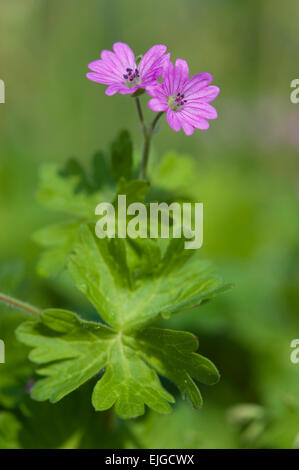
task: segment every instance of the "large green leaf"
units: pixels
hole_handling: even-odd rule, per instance
[[[198,408],[201,404],[201,395],[192,377],[208,385],[217,382],[219,376],[215,367],[210,361],[196,353],[198,343],[192,334],[148,327],[136,333],[126,334],[95,322],[85,322],[72,312],[51,309],[44,311],[39,321],[24,322],[17,330],[17,336],[20,341],[33,348],[30,354],[30,359],[41,366],[37,373],[43,376],[35,385],[31,391],[32,397],[39,401],[49,400],[55,403],[87,381],[104,370],[104,373],[95,386],[92,398],[93,405],[98,410],[105,410],[115,405],[115,411],[120,417],[125,418],[142,415],[146,405],[156,411],[166,413],[171,411],[169,404],[174,402],[174,398],[162,387],[157,372],[171,380],[178,386],[183,395],[188,394],[194,406]]]

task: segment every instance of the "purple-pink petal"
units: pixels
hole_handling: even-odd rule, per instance
[[[148,103],[148,107],[152,110],[158,112],[167,111],[168,107],[166,100],[165,101],[164,103],[160,100],[156,98],[152,98]]]
[[[113,70],[117,70],[121,75],[123,72],[123,65],[121,61],[120,61],[118,57],[114,52],[107,50],[103,50],[101,53],[101,58],[103,62]]]
[[[168,48],[164,45],[155,45],[146,52],[141,59],[138,68],[141,75],[145,75],[153,66],[160,67],[158,66],[162,64],[157,64],[157,63],[165,53],[167,49]]]
[[[192,111],[204,118],[209,119],[216,119],[218,116],[216,109],[212,106],[207,103],[202,102],[198,101],[192,101],[191,103],[187,102],[186,106],[185,104],[185,109],[189,111]]]
[[[193,113],[185,109],[181,111],[180,110],[181,119],[182,119],[186,122],[194,127],[199,129],[204,130],[209,128],[209,124],[208,121],[200,116]]]
[[[164,70],[163,75],[163,84],[162,86],[168,96],[172,96],[174,92],[173,79],[173,71],[174,67],[172,63],[173,62],[169,62],[169,66]]]
[[[119,86],[117,85],[111,85],[106,88],[105,93],[108,96],[112,96],[118,92],[119,92]]]
[[[190,99],[187,101],[197,100],[209,103],[210,102],[214,100],[218,95],[220,91],[219,87],[215,86],[207,86],[194,93],[188,97]]]
[[[123,95],[130,94],[132,94],[136,92],[140,87],[139,85],[134,86],[136,87],[130,88],[129,88],[124,85],[123,86],[119,88],[119,93]]]
[[[116,53],[117,57],[123,66],[125,71],[126,67],[135,68],[135,57],[133,52],[130,47],[126,44],[121,42],[118,42],[113,44],[113,49]]]
[[[174,67],[170,61],[168,67],[164,70],[163,75],[163,87],[165,91],[168,96],[172,96],[178,92],[183,90],[188,79],[189,71],[187,62],[181,59],[177,59]]]
[[[88,79],[97,83],[109,85],[115,82],[112,81],[114,80],[107,79],[107,77],[103,76],[93,72],[90,72],[86,74],[86,76]]]
[[[169,125],[177,132],[181,129],[181,122],[176,112],[168,108],[167,113],[167,120]]]
[[[190,124],[191,125],[195,127],[197,126],[197,124],[199,117],[195,115],[195,114],[191,112],[186,109],[183,110],[179,112],[180,115],[182,120],[184,120]]]
[[[182,127],[184,131],[187,136],[192,135],[194,132],[194,127],[186,121],[185,120],[181,120],[182,126]]]
[[[163,72],[168,65],[170,57],[170,53],[168,53],[161,56],[156,58],[156,59],[153,63],[149,69],[147,66],[143,68],[139,66],[138,69],[142,80],[142,84],[145,86],[155,84],[156,81],[162,76]]]
[[[168,66],[170,62],[170,53],[166,53],[159,59],[158,64],[162,69],[162,73]],[[156,78],[160,78],[161,75],[158,75],[160,76]]]
[[[211,74],[205,73],[201,73],[192,77],[188,82],[185,87],[184,92],[186,97],[190,98],[201,90],[209,85],[213,78]]]
[[[146,92],[150,95],[158,99],[163,101],[167,101],[167,95],[161,84],[157,82],[155,85],[147,86],[146,87]]]
[[[189,69],[188,65],[186,61],[182,59],[177,59],[175,65],[173,72],[173,84],[174,90],[175,92],[179,92],[183,91],[185,85],[188,79],[189,75]]]
[[[201,130],[205,130],[209,129],[210,125],[208,121],[204,119],[199,119],[197,123],[197,126],[196,127]]]
[[[103,60],[98,60],[92,62],[88,65],[89,69],[93,71],[97,76],[98,80],[94,80],[99,83],[108,84],[116,83],[120,81],[120,77],[119,73],[114,71],[112,67],[111,69]],[[92,79],[93,78],[88,76],[88,78]]]

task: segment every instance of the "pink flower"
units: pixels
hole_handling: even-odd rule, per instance
[[[101,59],[91,62],[88,66],[92,72],[87,73],[87,78],[95,82],[108,85],[106,92],[107,96],[111,96],[118,92],[121,94],[133,94],[137,89],[146,87],[154,83],[162,74],[163,68],[169,63],[170,53],[165,54],[167,47],[163,45],[156,45],[149,49],[141,59],[137,66],[134,54],[129,46],[124,43],[118,42],[113,45],[114,52],[103,50],[101,54]]]
[[[151,85],[146,87],[146,91],[153,97],[148,104],[149,108],[157,112],[165,111],[167,114],[167,120],[170,126],[176,131],[183,129],[186,135],[190,135],[194,133],[194,128],[205,129],[209,129],[209,123],[207,119],[217,119],[217,111],[209,103],[215,99],[220,91],[218,87],[214,86],[208,86],[212,80],[212,75],[205,73],[200,73],[189,79],[189,70],[187,62],[179,58],[174,65],[169,61],[168,65],[163,72],[163,83],[156,82],[154,86]]]

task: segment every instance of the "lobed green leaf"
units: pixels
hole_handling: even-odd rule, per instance
[[[146,243],[147,250],[146,257],[151,260],[151,268],[146,271],[138,268],[138,263],[133,266],[129,265],[126,246],[123,239],[97,239],[91,227],[83,226],[80,231],[80,236],[74,248],[74,253],[70,256],[69,269],[78,288],[89,298],[104,320],[114,328],[125,330],[137,329],[152,321],[159,315],[168,316],[184,309],[193,307],[226,289],[219,278],[214,274],[210,263],[200,260],[196,252],[189,250],[184,250],[182,239],[171,239],[164,256],[158,243]],[[145,259],[141,255],[140,260],[141,266]]]
[[[183,395],[187,394],[196,408],[200,407],[202,401],[200,393],[192,378],[207,384],[215,383],[219,377],[217,370],[211,362],[197,353],[198,343],[192,334],[150,327],[136,333],[127,334],[113,329],[100,323],[83,321],[75,314],[68,311],[51,309],[44,311],[39,320],[26,322],[18,327],[17,336],[20,341],[32,348],[30,359],[39,365],[38,374],[43,376],[31,390],[31,396],[38,401],[50,400],[53,404],[58,401],[99,373],[103,374],[97,382],[92,395],[93,406],[98,410],[106,410],[113,406],[120,417],[125,418],[142,415],[146,406],[160,413],[169,413],[171,409],[169,403],[174,403],[174,397],[162,386],[157,373],[173,381],[181,391]]]

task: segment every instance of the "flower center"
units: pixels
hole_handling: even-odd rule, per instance
[[[187,101],[188,100],[184,99],[184,94],[182,93],[177,93],[176,95],[170,96],[168,97],[167,102],[170,108],[175,111],[178,111]]]
[[[135,68],[135,72],[133,69],[127,67],[126,72],[123,76],[123,77],[126,81],[126,83],[127,87],[132,88],[137,85],[141,84],[141,79],[139,75],[139,72],[137,68]]]

